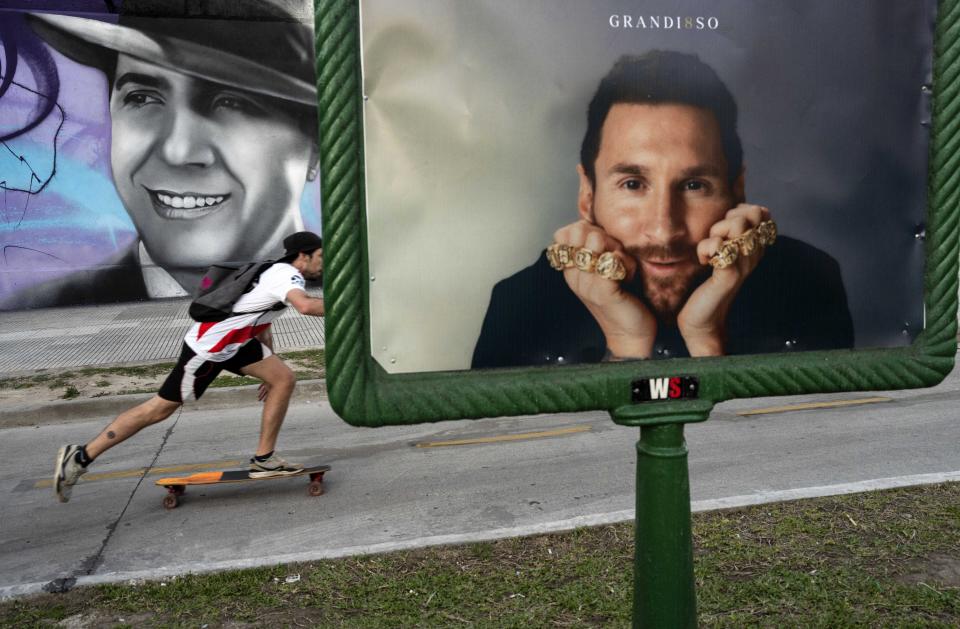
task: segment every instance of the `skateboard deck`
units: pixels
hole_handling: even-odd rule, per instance
[[[185,493],[187,485],[209,485],[213,484],[276,480],[308,475],[310,480],[308,490],[310,496],[319,496],[324,493],[323,484],[323,475],[332,468],[327,465],[307,467],[291,474],[261,478],[250,477],[248,470],[234,470],[203,472],[181,477],[174,477],[162,478],[155,481],[156,485],[166,488],[168,492],[163,501],[163,506],[167,509],[175,508],[179,505],[180,497]]]

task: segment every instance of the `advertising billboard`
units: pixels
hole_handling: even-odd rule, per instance
[[[753,2],[536,0],[522,3],[364,0],[360,2],[366,214],[370,254],[371,345],[374,358],[389,373],[591,363],[607,360],[730,355],[909,346],[923,328],[923,278],[936,2],[808,1]],[[550,245],[565,259],[559,272],[551,266]],[[776,231],[768,244],[756,228]]]
[[[569,0],[443,2],[439,0],[325,0],[317,2],[317,49],[326,262],[328,388],[333,408],[351,423],[367,426],[606,408],[622,424],[641,425],[657,413],[691,411],[685,421],[700,421],[717,401],[740,397],[931,386],[951,369],[956,348],[956,195],[950,148],[950,39],[941,3],[787,1],[580,2]]]

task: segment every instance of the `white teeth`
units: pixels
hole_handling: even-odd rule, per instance
[[[209,196],[205,197],[199,196],[173,196],[165,194],[157,193],[157,197],[163,204],[174,208],[183,209],[191,209],[219,204],[224,200],[225,196]]]

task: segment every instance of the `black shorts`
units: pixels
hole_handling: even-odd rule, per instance
[[[221,371],[226,370],[238,375],[243,375],[241,369],[270,356],[273,353],[256,339],[251,339],[239,349],[236,355],[223,362],[204,361],[184,342],[179,360],[159,390],[158,395],[165,400],[179,403],[200,398],[209,385]]]

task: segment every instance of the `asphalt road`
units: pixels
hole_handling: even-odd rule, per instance
[[[160,505],[165,491],[152,483],[159,476],[240,466],[255,444],[259,409],[186,410],[106,454],[76,488],[71,503],[56,502],[49,481],[58,445],[86,441],[109,420],[0,430],[0,598],[65,586],[294,561],[539,532],[633,518],[636,429],[615,426],[604,413],[592,413],[438,423],[404,428],[358,429],[341,422],[321,398],[307,398],[291,407],[279,449],[290,460],[330,464],[325,496],[308,497],[305,477],[188,489],[179,508],[167,511]],[[746,400],[720,404],[706,423],[687,427],[692,499],[697,509],[960,478],[960,378],[953,374],[937,388],[916,391]],[[885,400],[823,409],[741,414],[770,407],[818,401],[861,400],[881,396]]]

